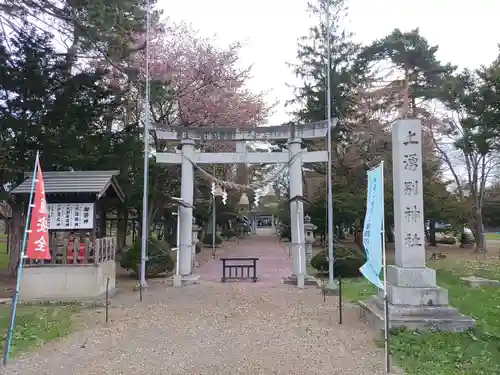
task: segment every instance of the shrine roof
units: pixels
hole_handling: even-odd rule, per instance
[[[74,194],[85,193],[96,194],[98,199],[102,198],[106,192],[112,187],[119,199],[123,202],[125,197],[124,193],[118,184],[116,177],[120,172],[116,170],[108,170],[106,171],[71,171],[43,172],[44,186],[46,194],[61,194],[59,193]],[[29,194],[31,190],[32,178],[32,173],[25,173],[25,180],[10,192],[12,194]]]

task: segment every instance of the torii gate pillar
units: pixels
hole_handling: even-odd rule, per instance
[[[193,225],[192,221],[193,215],[193,208],[180,206],[180,225],[179,258],[179,272],[181,276],[189,276],[192,272],[192,233]],[[190,205],[193,206],[194,184],[194,172],[192,163],[189,161],[193,159],[195,141],[190,139],[181,140],[182,153],[183,157],[181,163],[181,198]]]
[[[299,258],[300,260],[299,251],[305,247],[299,245],[302,241],[299,236],[299,233],[303,233],[304,218],[303,202],[295,200],[290,203],[291,244],[292,248],[292,275],[294,279],[299,275],[300,271]],[[290,183],[289,188],[289,197],[303,196],[302,170],[301,149],[301,139],[296,137],[288,140],[289,157],[290,162],[289,169],[289,179]],[[305,262],[302,266],[302,270],[306,271]],[[304,259],[305,255],[301,258]]]

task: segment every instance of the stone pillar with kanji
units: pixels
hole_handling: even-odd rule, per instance
[[[445,331],[464,331],[474,326],[475,322],[472,318],[462,315],[454,308],[448,305],[448,291],[436,284],[436,270],[426,267],[424,219],[424,184],[422,166],[424,162],[422,143],[422,127],[419,119],[403,119],[394,122],[392,132],[393,184],[395,245],[395,264],[387,266],[387,290],[389,321],[391,328],[405,327],[411,329],[431,329]],[[362,314],[383,329],[384,309],[383,290],[378,295],[367,301],[361,301]]]

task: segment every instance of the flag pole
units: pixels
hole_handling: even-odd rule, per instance
[[[36,176],[37,176],[37,170],[39,159],[39,153],[37,150],[34,166],[27,211],[25,223],[25,228],[22,241],[21,250],[17,273],[16,289],[12,297],[12,304],[9,327],[8,328],[6,340],[4,347],[3,360],[3,365],[6,366],[8,361],[11,345],[17,307],[17,303],[20,287],[21,276],[28,234],[28,230],[30,223],[30,221]]]
[[[382,201],[381,210],[381,218],[382,222],[381,231],[381,240],[383,263],[383,276],[384,280],[383,284],[384,290],[383,289],[384,303],[384,339],[385,361],[385,365],[386,373],[390,373],[391,369],[390,362],[389,339],[389,318],[387,290],[387,261],[386,257],[385,234],[385,202],[384,198],[385,194],[384,187],[384,161],[381,161],[380,165],[381,169],[381,203]]]
[[[151,8],[150,1],[146,0],[146,31],[145,62],[145,93],[144,106],[145,110],[144,121],[144,134],[143,145],[144,149],[143,162],[143,193],[141,239],[141,251],[139,277],[139,286],[141,292],[143,287],[147,287],[146,274],[146,265],[148,257],[147,248],[149,235],[148,210],[149,188],[149,142],[150,120],[150,83],[149,58],[150,50]]]
[[[328,283],[331,288],[335,285],[334,263],[335,265],[335,253],[333,241],[334,232],[333,217],[333,212],[332,161],[332,109],[331,100],[332,102],[331,93],[331,52],[330,29],[330,6],[329,2],[326,2],[326,18],[327,22],[326,27],[327,49],[327,112],[328,127],[327,138],[328,145],[327,146],[328,161],[327,166],[327,191],[328,241],[329,273]]]

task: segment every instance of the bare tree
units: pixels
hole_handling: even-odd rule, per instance
[[[461,125],[467,115],[458,111],[450,112],[441,120],[436,118],[429,122],[433,143],[440,161],[446,166],[446,170],[453,180],[457,195],[469,207],[468,224],[472,226],[475,239],[476,239],[476,252],[487,252],[487,246],[484,238],[483,217],[482,213],[486,188],[492,181],[498,172],[500,164],[500,155],[493,146],[493,140],[485,139],[484,147],[478,147],[474,141],[478,134],[472,129]]]

